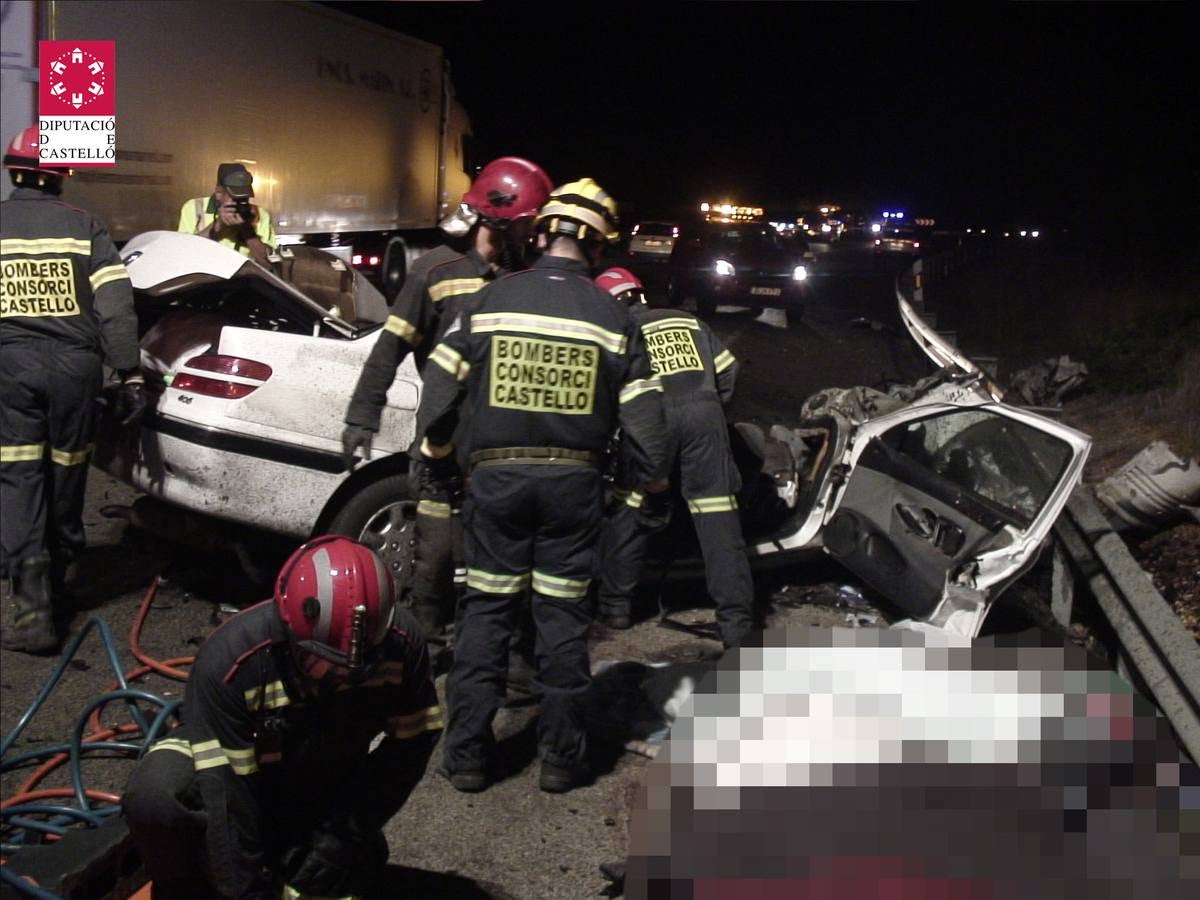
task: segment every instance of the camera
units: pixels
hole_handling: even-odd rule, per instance
[[[252,224],[254,220],[255,214],[248,197],[233,197],[233,200],[237,214],[241,217],[244,223],[248,224]]]

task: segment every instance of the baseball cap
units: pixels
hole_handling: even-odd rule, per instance
[[[253,179],[250,173],[242,163],[221,163],[218,168],[217,183],[224,188],[234,197],[251,197],[255,195],[252,186]]]

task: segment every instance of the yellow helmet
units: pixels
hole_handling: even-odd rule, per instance
[[[544,233],[565,235],[581,240],[596,240],[612,242],[619,238],[616,202],[592,178],[585,178],[559,186],[551,193],[548,202],[542,206],[535,220],[537,230]]]

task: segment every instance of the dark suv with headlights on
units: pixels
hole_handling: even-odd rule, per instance
[[[686,229],[676,242],[670,260],[670,295],[674,305],[687,306],[690,299],[700,317],[710,317],[719,305],[730,305],[759,310],[769,307],[783,309],[800,316],[809,291],[809,279],[813,272],[813,255],[803,238],[783,235],[766,223],[704,223]]]

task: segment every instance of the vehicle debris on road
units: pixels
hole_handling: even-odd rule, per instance
[[[1200,522],[1200,461],[1193,457],[1185,461],[1171,449],[1165,441],[1155,440],[1094,489],[1098,500],[1127,526],[1144,530],[1156,530],[1189,520]]]
[[[1063,400],[1079,390],[1087,380],[1088,370],[1085,364],[1071,360],[1066,354],[1056,357],[1050,357],[1016,372],[1009,379],[1010,387],[1020,395],[1026,404],[1033,406],[1061,406]]]

